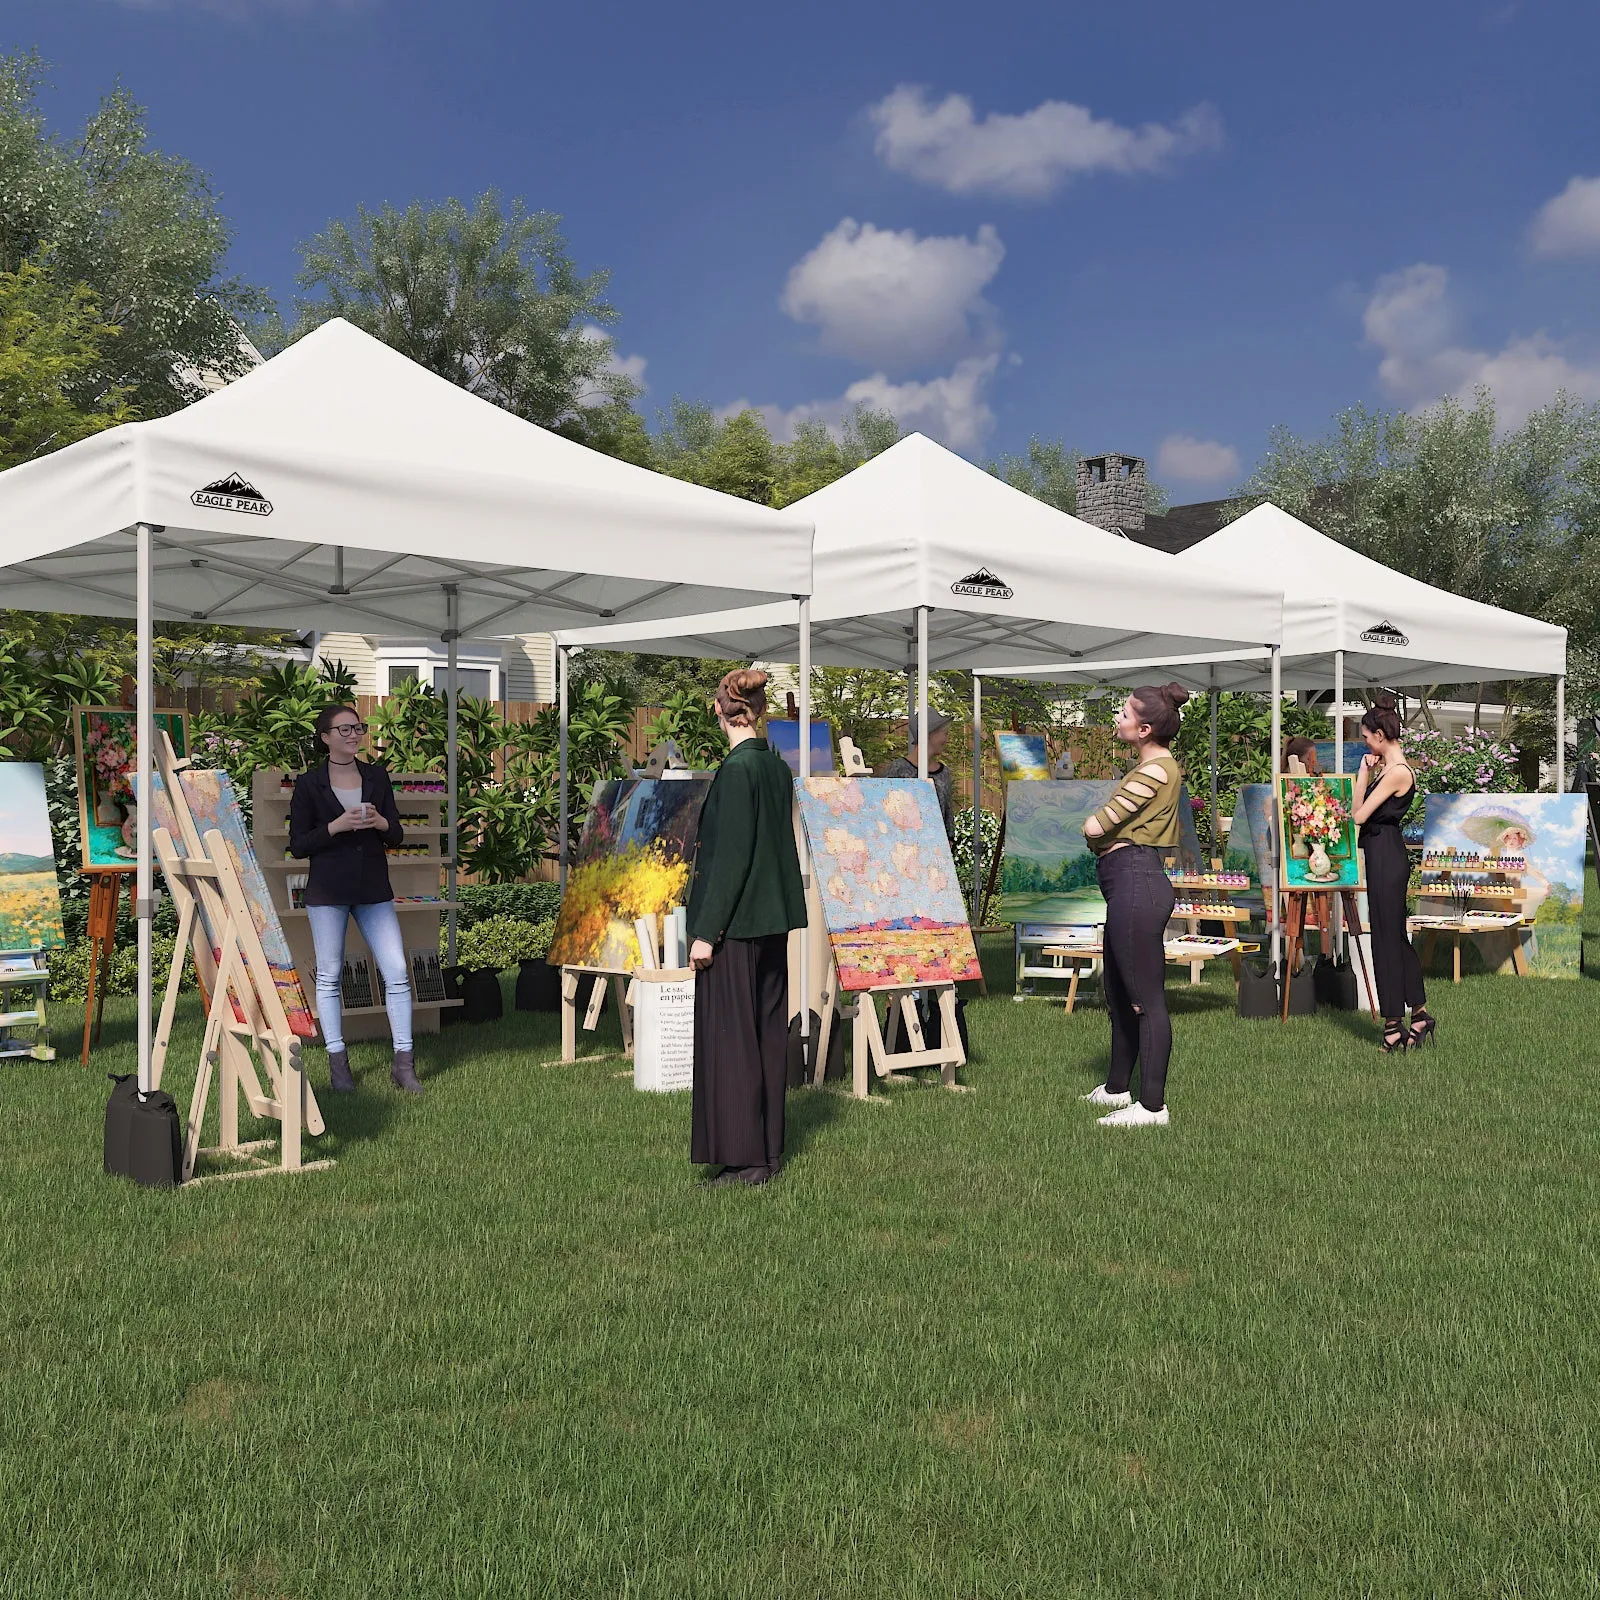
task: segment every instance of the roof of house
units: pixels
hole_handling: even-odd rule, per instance
[[[1143,528],[1139,530],[1124,530],[1130,540],[1170,554],[1176,554],[1210,536],[1223,526],[1227,508],[1233,503],[1231,498],[1172,507],[1163,515],[1146,515]]]

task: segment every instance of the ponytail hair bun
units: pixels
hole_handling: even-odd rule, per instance
[[[753,726],[765,715],[767,708],[766,686],[769,675],[758,669],[749,668],[732,670],[721,679],[715,694],[716,706],[728,723],[734,726]]]
[[[1169,745],[1177,735],[1181,722],[1180,709],[1190,698],[1189,691],[1175,681],[1162,686],[1143,686],[1134,690],[1130,697],[1143,721],[1151,728],[1152,737],[1161,744]]]
[[[1373,703],[1361,720],[1360,727],[1379,734],[1390,742],[1398,741],[1401,736],[1401,724],[1398,712],[1398,702],[1396,696],[1388,691],[1379,691],[1373,697]]]

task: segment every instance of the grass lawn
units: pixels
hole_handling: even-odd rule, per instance
[[[706,1191],[687,1167],[688,1098],[636,1095],[620,1057],[562,1068],[554,1019],[520,1016],[423,1040],[424,1100],[391,1093],[377,1045],[355,1047],[359,1095],[323,1098],[334,1170],[160,1195],[101,1176],[104,1071],[131,1070],[132,1002],[108,1007],[107,1045],[83,1073],[70,1042],[80,1014],[57,1008],[61,1062],[6,1064],[0,1142],[0,1596],[105,1597],[625,1596],[629,1597],[1536,1596],[1600,1594],[1600,1100],[1593,1088],[1600,991],[1590,980],[1434,982],[1441,1044],[1421,1055],[1384,1059],[1365,1018],[1242,1023],[1221,984],[1193,990],[1173,978],[1176,1045],[1169,1131],[1103,1132],[1079,1098],[1103,1072],[1104,1013],[996,997],[972,1006],[971,1095],[903,1086],[862,1106],[831,1090],[791,1095],[791,1165],[766,1190]],[[187,1098],[199,1018],[189,999],[167,1086]]]

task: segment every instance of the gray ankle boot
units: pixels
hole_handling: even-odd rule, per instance
[[[413,1050],[395,1050],[391,1072],[391,1080],[396,1088],[408,1093],[420,1095],[425,1091],[415,1075]]]
[[[328,1052],[328,1062],[332,1089],[338,1093],[353,1093],[356,1089],[356,1084],[350,1069],[347,1052],[341,1049]]]

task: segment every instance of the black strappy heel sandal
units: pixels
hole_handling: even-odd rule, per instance
[[[1419,1048],[1425,1043],[1434,1043],[1437,1025],[1436,1018],[1421,1007],[1412,1010],[1410,1028],[1408,1034],[1408,1043],[1410,1048]]]
[[[1381,1047],[1383,1053],[1403,1053],[1412,1041],[1402,1019],[1385,1020],[1384,1027],[1384,1035]]]

